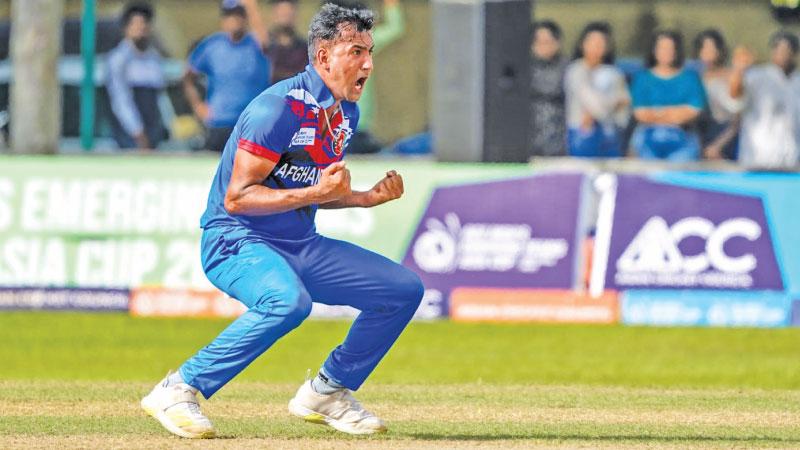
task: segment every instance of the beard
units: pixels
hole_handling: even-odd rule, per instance
[[[236,42],[240,41],[245,35],[246,34],[246,30],[242,29],[243,30],[237,30],[230,33],[233,41]]]

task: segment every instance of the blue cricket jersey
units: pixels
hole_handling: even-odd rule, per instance
[[[320,108],[330,108],[336,100],[314,68],[309,64],[305,71],[274,85],[262,93],[249,104],[239,118],[225,147],[209,193],[207,208],[201,219],[201,228],[221,226],[242,227],[268,237],[283,239],[299,239],[316,233],[314,222],[317,204],[283,213],[258,216],[230,215],[224,208],[224,199],[232,171],[236,151],[246,151],[276,162],[274,169],[261,183],[265,186],[275,189],[304,188],[318,183],[322,169],[343,158],[347,146],[356,128],[359,115],[356,103],[342,101],[340,112],[330,117],[333,133],[326,131],[325,136],[320,135],[326,119]],[[332,134],[339,137],[335,154]]]
[[[207,78],[207,100],[209,107],[209,117],[205,125],[211,127],[233,127],[246,106],[265,89],[270,86],[271,76],[271,63],[255,37],[249,33],[237,42],[233,42],[227,33],[217,32],[203,39],[189,56],[189,66],[192,71],[204,74]]]

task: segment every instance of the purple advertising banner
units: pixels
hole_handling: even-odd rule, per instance
[[[755,290],[783,290],[783,284],[761,198],[752,196],[681,187],[652,181],[639,176],[618,176],[605,284],[607,288],[625,289],[638,288]]]
[[[428,291],[427,295],[438,295],[444,301],[452,288],[460,287],[547,288],[572,289],[576,281],[577,232],[583,175],[568,173],[557,173],[500,181],[439,188],[435,191],[406,252],[402,263],[420,275]]]

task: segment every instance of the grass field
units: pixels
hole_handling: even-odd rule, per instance
[[[187,442],[171,436],[138,409],[138,401],[167,370],[176,366],[228,324],[224,320],[140,319],[114,314],[32,313],[0,313],[0,422],[0,448],[162,448],[185,447],[242,448],[460,448],[486,447],[609,448],[799,448],[800,436],[800,329],[705,329],[580,326],[414,323],[357,396],[389,422],[390,433],[378,437],[351,437],[293,419],[286,410],[286,403],[309,369],[314,370],[347,331],[347,322],[309,321],[281,341],[203,407],[223,438],[210,442]]]

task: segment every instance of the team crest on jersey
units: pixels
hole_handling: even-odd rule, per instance
[[[332,132],[327,132],[321,138],[318,134],[323,127],[325,119],[322,115],[321,107],[313,96],[307,91],[303,89],[292,89],[286,95],[286,100],[292,112],[301,119],[301,128],[295,133],[290,142],[290,147],[301,147],[310,159],[319,166],[324,166],[340,160],[345,149],[353,135],[353,131],[350,125],[350,119],[341,111],[332,115],[329,119]]]

